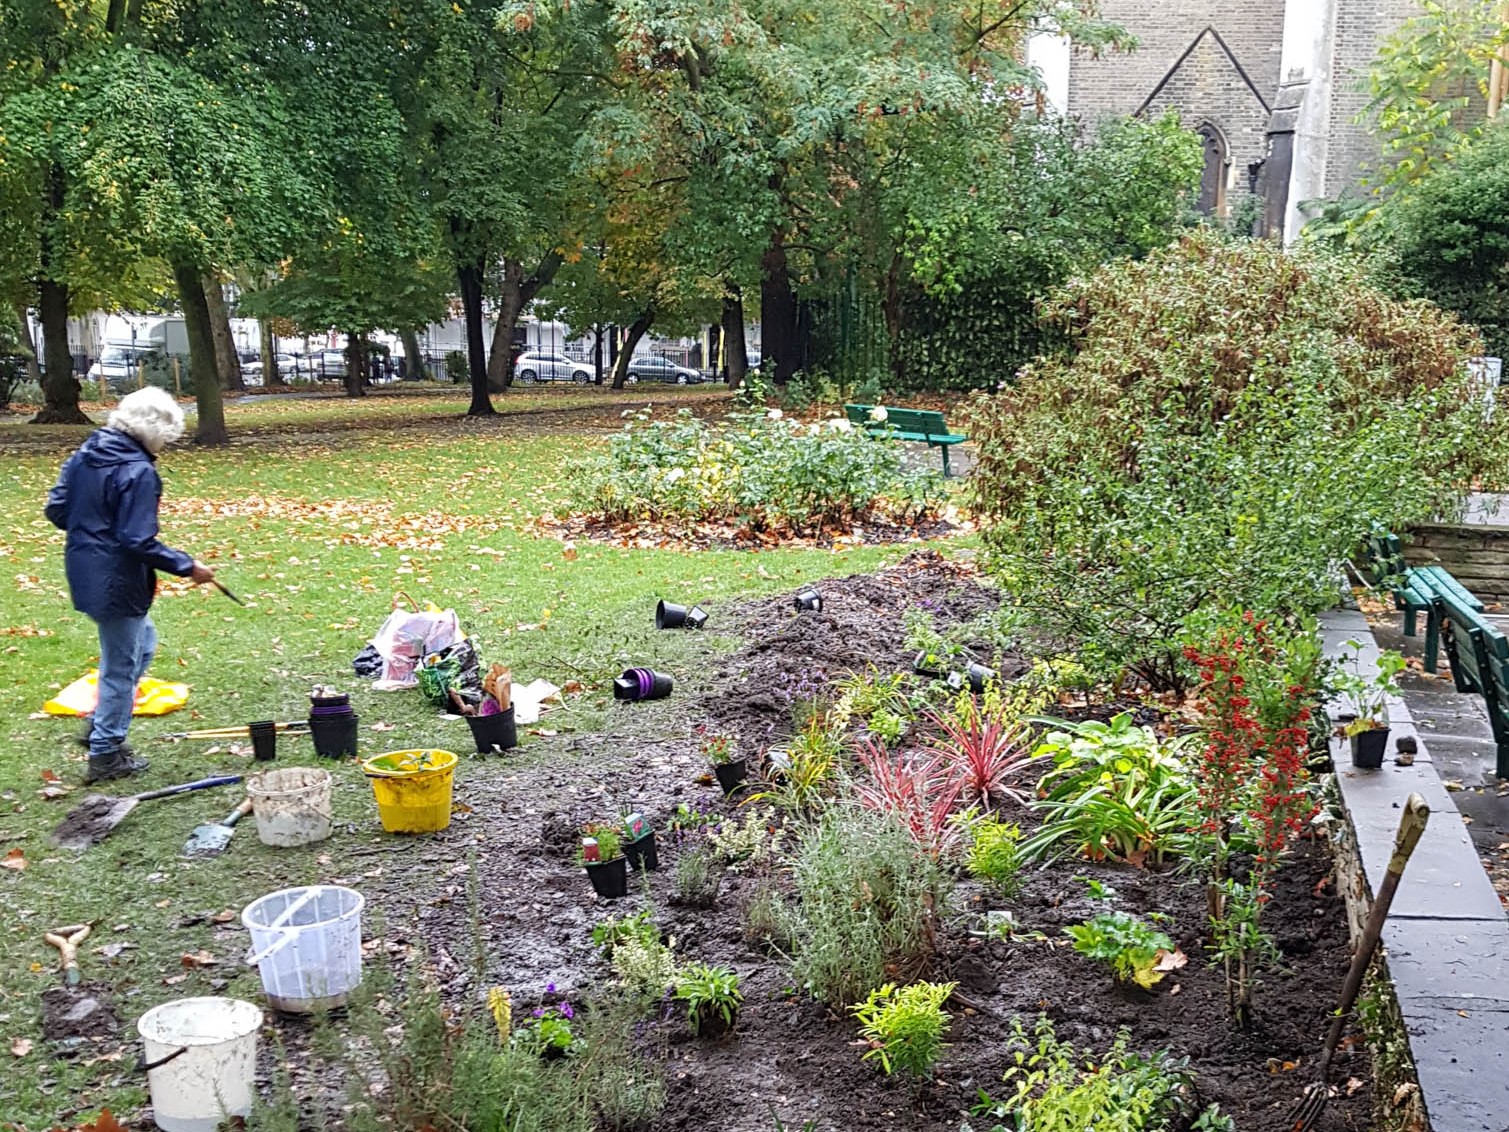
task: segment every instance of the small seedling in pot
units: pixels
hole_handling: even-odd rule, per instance
[[[620,835],[617,828],[610,825],[598,824],[585,827],[577,851],[577,860],[585,869],[597,895],[606,899],[619,898],[627,895],[628,881],[628,863],[623,853]]]
[[[674,995],[676,1001],[687,1004],[689,1023],[694,1033],[703,1036],[718,1036],[732,1029],[742,1002],[739,975],[728,968],[693,964],[681,969]]]
[[[746,775],[746,762],[742,759],[736,759],[734,742],[730,737],[708,732],[704,729],[700,729],[702,736],[700,745],[702,753],[712,766],[721,787],[726,795],[733,794],[743,785]]]
[[[861,1035],[870,1046],[863,1059],[877,1061],[886,1076],[901,1071],[918,1078],[928,1078],[944,1048],[943,1035],[951,1016],[942,1007],[956,988],[956,983],[940,984],[924,982],[901,988],[888,984],[871,993],[866,1001],[853,1007],[853,1011],[861,1025]]]

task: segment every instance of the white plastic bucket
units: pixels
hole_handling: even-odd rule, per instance
[[[258,967],[270,1006],[279,1012],[301,1014],[342,1006],[361,980],[361,913],[365,899],[356,890],[335,886],[312,886],[281,890],[260,898],[244,909],[241,918],[251,935],[252,945],[245,962]]]
[[[252,1003],[221,997],[199,997],[171,1001],[145,1012],[136,1023],[142,1042],[155,1123],[164,1132],[216,1132],[226,1118],[250,1115],[254,1098],[257,1042],[264,1012]]]
[[[290,767],[262,772],[247,780],[247,790],[253,802],[253,810],[259,839],[266,845],[277,847],[294,847],[324,840],[332,834],[332,777],[329,771],[316,768]]]

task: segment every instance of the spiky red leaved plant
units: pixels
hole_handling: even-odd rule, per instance
[[[858,746],[859,761],[869,775],[869,781],[855,783],[855,794],[865,807],[895,816],[911,833],[922,849],[935,859],[958,850],[963,834],[960,824],[950,820],[959,803],[964,783],[951,764],[939,755],[892,756],[881,744],[863,739]]]

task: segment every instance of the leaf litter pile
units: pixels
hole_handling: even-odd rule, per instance
[[[1241,1033],[1228,1024],[1224,978],[1204,958],[1205,896],[1171,872],[1077,859],[1026,871],[1008,938],[986,939],[976,932],[991,901],[980,884],[962,879],[952,899],[931,978],[959,983],[946,1051],[935,1079],[919,1087],[878,1074],[855,1046],[855,1024],[795,989],[783,957],[745,935],[744,909],[774,887],[789,894],[792,880],[783,870],[743,863],[723,870],[710,908],[676,904],[674,872],[685,842],[666,828],[677,806],[689,806],[729,824],[747,822],[754,808],[723,799],[698,748],[694,725],[790,735],[788,695],[816,690],[853,670],[903,671],[908,665],[903,620],[909,610],[930,606],[941,629],[968,621],[998,604],[998,595],[967,566],[922,552],[885,571],[820,582],[824,611],[796,615],[790,596],[709,607],[720,629],[744,641],[732,654],[706,656],[702,671],[678,671],[678,692],[666,701],[618,706],[605,733],[537,740],[523,757],[463,761],[456,783],[458,807],[451,829],[426,840],[423,853],[406,853],[379,838],[347,875],[323,878],[357,887],[382,914],[382,935],[364,945],[368,963],[424,970],[456,1007],[483,1001],[492,986],[506,986],[519,1010],[564,997],[584,1009],[614,975],[590,933],[605,918],[647,911],[676,948],[677,961],[726,965],[739,972],[746,1001],[732,1036],[700,1041],[674,1016],[650,1018],[634,1028],[636,1048],[663,1065],[667,1106],[642,1132],[769,1132],[776,1113],[787,1127],[868,1132],[897,1129],[957,1132],[981,1089],[1002,1095],[1014,1019],[1052,1018],[1060,1038],[1098,1055],[1127,1028],[1132,1048],[1190,1058],[1199,1105],[1218,1102],[1244,1132],[1278,1132],[1312,1069],[1350,955],[1344,908],[1327,879],[1331,865],[1324,846],[1304,841],[1280,876],[1267,923],[1284,959],[1265,975],[1253,1027]],[[1183,957],[1152,990],[1121,986],[1069,948],[1064,929],[1102,910],[1086,891],[1085,876],[1116,888],[1119,907],[1156,915]],[[599,903],[570,855],[583,824],[630,811],[642,812],[659,834],[661,868],[620,902]],[[338,1130],[348,1097],[339,1073],[313,1055],[309,1027],[292,1021],[278,1027],[306,1123]],[[1345,1082],[1317,1125],[1318,1132],[1370,1127],[1367,1054],[1349,1046],[1338,1053],[1333,1080]],[[1004,816],[1031,829],[1032,813],[1009,806]],[[1021,662],[1008,657],[1000,666],[1009,675]],[[807,684],[781,687],[783,673]]]

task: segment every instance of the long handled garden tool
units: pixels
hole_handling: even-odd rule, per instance
[[[1323,1047],[1317,1081],[1308,1087],[1303,1098],[1290,1114],[1293,1132],[1311,1132],[1324,1109],[1329,1098],[1328,1073],[1348,1015],[1356,999],[1378,943],[1393,899],[1404,869],[1426,828],[1430,813],[1429,807],[1419,794],[1413,792],[1406,802],[1394,843],[1394,848],[1385,877],[1378,891],[1344,984],[1339,1005]]]
[[[192,831],[183,848],[182,855],[188,857],[213,857],[221,855],[228,846],[235,832],[236,824],[253,809],[252,799],[248,797],[219,822],[201,824]]]
[[[249,724],[162,734],[156,737],[161,740],[226,740],[240,738],[251,738],[251,728]],[[275,722],[274,727],[277,732],[295,736],[309,733],[308,721]]]
[[[144,801],[183,794],[194,791],[239,783],[243,777],[239,775],[207,777],[196,781],[124,797],[90,795],[74,808],[52,833],[50,843],[62,848],[84,849],[104,839]]]
[[[223,584],[218,581],[213,581],[212,584],[225,596],[237,604],[244,606],[244,602]]]

